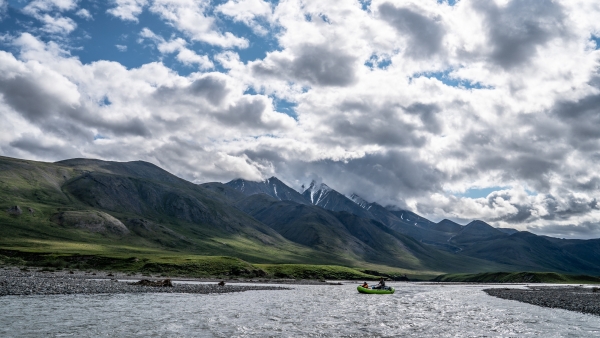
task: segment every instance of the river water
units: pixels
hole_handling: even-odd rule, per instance
[[[397,288],[394,295],[365,295],[357,293],[356,285],[328,286],[291,285],[292,290],[272,291],[251,291],[239,293],[202,295],[182,294],[68,295],[60,296],[9,296],[0,298],[0,337],[210,337],[456,337],[600,337],[600,317],[557,309],[544,308],[489,296],[481,290],[490,286],[456,285],[428,285],[412,283],[390,283]]]

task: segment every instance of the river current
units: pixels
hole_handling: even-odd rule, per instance
[[[557,309],[544,308],[489,296],[481,290],[491,286],[457,285],[428,285],[413,283],[390,283],[397,288],[394,295],[365,295],[357,293],[355,284],[348,283],[340,286],[290,285],[291,290],[271,291],[251,291],[239,293],[202,295],[188,294],[135,294],[101,295],[27,296],[9,296],[0,298],[0,337],[130,337],[134,336],[153,337],[600,337],[600,317]]]

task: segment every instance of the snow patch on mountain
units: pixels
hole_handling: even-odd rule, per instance
[[[348,198],[361,207],[368,210],[370,207],[370,203],[365,200],[358,195],[354,193],[352,195],[348,197]]]

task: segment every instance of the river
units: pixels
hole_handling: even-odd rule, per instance
[[[239,293],[206,295],[178,294],[67,295],[61,296],[8,296],[0,298],[0,337],[218,337],[465,337],[600,337],[600,317],[557,309],[550,309],[492,297],[480,290],[490,286],[470,285],[429,285],[414,283],[390,283],[398,290],[392,295],[365,295],[357,293],[355,284],[349,283],[341,286],[329,286],[291,285],[292,290],[270,291],[252,291]]]

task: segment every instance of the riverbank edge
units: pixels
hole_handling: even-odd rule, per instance
[[[287,290],[291,288],[283,286],[263,285],[257,283],[253,285],[240,285],[225,283],[221,285],[215,282],[203,283],[177,283],[177,279],[170,283],[164,283],[172,286],[157,286],[137,285],[132,282],[145,279],[154,281],[163,280],[166,278],[138,277],[128,276],[124,279],[111,273],[104,275],[94,272],[90,273],[84,272],[62,272],[58,273],[38,270],[34,271],[11,268],[1,268],[0,273],[0,296],[60,295],[120,294],[133,293],[171,293],[204,294],[239,292],[262,290]]]
[[[522,289],[503,288],[483,289],[489,295],[495,297],[508,300],[513,300],[538,306],[550,308],[555,308],[600,316],[600,289],[597,287],[567,286],[529,286],[528,288]]]

